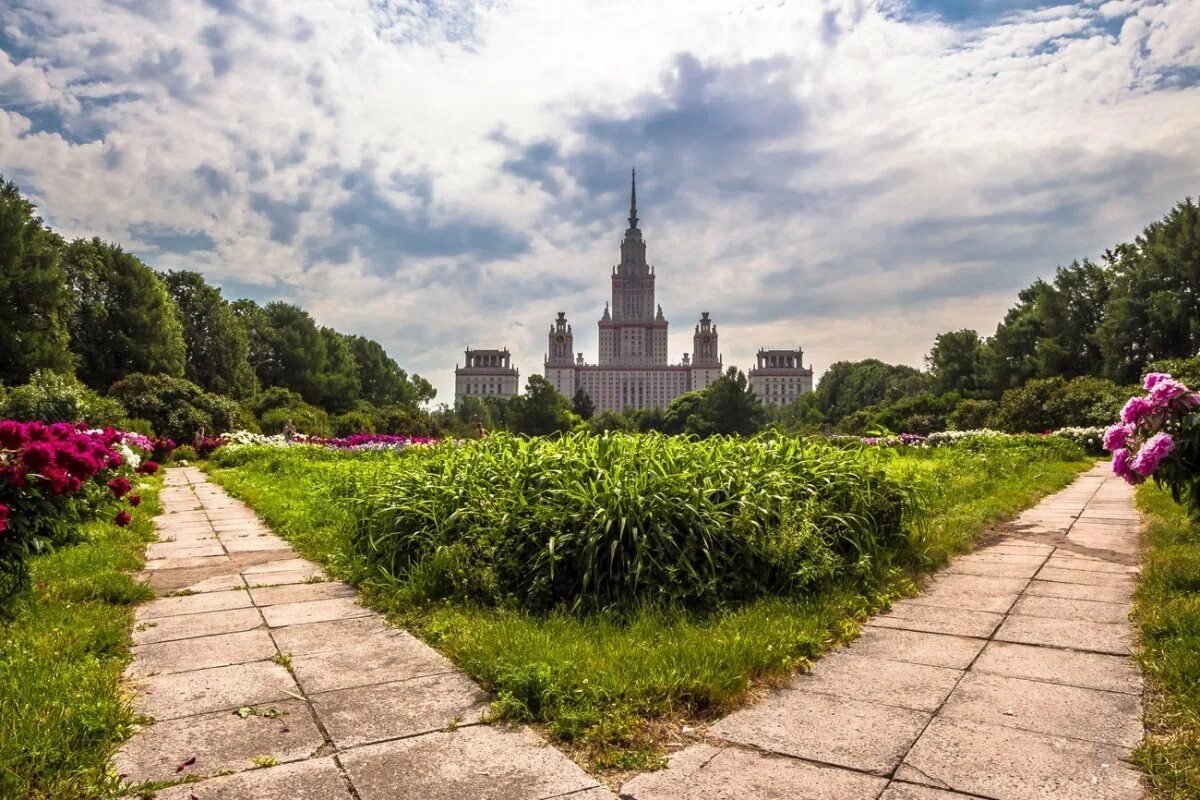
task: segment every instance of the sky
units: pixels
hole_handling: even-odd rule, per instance
[[[299,303],[322,325],[378,339],[403,368],[426,376],[448,402],[464,348],[510,347],[523,377],[541,371],[550,321],[562,310],[574,325],[576,349],[596,360],[596,332],[627,217],[629,169],[638,169],[638,210],[671,334],[672,360],[690,350],[692,327],[703,310],[717,322],[725,364],[749,368],[759,347],[800,347],[818,375],[834,361],[872,357],[920,366],[937,332],[968,327],[989,335],[1022,287],[1077,258],[1097,258],[1200,189],[1200,4],[1193,0],[1097,0],[1069,5],[1023,0],[641,0],[514,0],[507,2],[367,0],[8,0],[0,6],[0,172],[16,181],[58,233],[118,241],[157,269],[196,269],[234,298]]]

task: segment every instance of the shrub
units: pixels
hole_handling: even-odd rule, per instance
[[[800,593],[821,580],[867,567],[902,548],[901,525],[906,495],[862,454],[803,439],[750,439],[715,437],[702,441],[658,435],[570,434],[554,440],[495,434],[476,442],[423,447],[390,472],[360,506],[365,514],[357,544],[362,554],[387,575],[437,588],[437,594],[496,601],[507,596],[528,607],[542,609],[564,604],[583,609],[648,601],[706,605],[775,593]]]
[[[71,376],[46,370],[36,371],[27,384],[13,389],[7,394],[1,416],[21,420],[36,420],[44,422],[85,422],[93,426],[106,426],[120,424],[126,415],[126,410],[118,400],[101,396],[86,387]]]
[[[193,462],[198,460],[198,455],[195,449],[190,445],[183,445],[175,448],[172,454],[173,461],[186,461]]]
[[[332,418],[332,426],[334,434],[338,436],[347,436],[358,433],[376,433],[375,421],[372,415],[361,410],[352,410]]]
[[[243,410],[231,399],[206,392],[187,379],[161,375],[132,374],[113,384],[108,393],[123,403],[131,415],[149,420],[155,431],[178,441],[189,441],[202,429],[210,435],[243,426]]]
[[[1032,380],[1020,387],[1005,391],[989,425],[1010,432],[1044,432],[1065,427],[1091,427],[1103,425],[1110,421],[1121,406],[1125,395],[1117,385],[1106,379],[1084,376],[1069,380],[1059,377]]]
[[[985,428],[999,405],[994,401],[983,399],[963,399],[949,414],[947,420],[949,427],[953,430],[971,430]]]
[[[120,499],[131,497],[133,471],[132,462],[141,458],[129,449],[132,442],[144,443],[144,437],[126,435],[112,429],[90,432],[74,424],[62,422],[47,425],[38,421],[0,420],[0,603],[26,584],[28,575],[26,563],[30,555],[73,541],[84,523],[115,512],[116,524],[127,525],[131,518],[126,510],[117,510]],[[127,463],[122,451],[132,456]]]

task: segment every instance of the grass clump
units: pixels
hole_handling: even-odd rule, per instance
[[[1140,659],[1147,682],[1145,721],[1148,734],[1134,756],[1148,775],[1153,795],[1162,800],[1182,800],[1200,797],[1200,522],[1188,515],[1185,508],[1171,499],[1170,493],[1148,483],[1138,488],[1137,500],[1145,522],[1143,537],[1144,562],[1135,597],[1135,615],[1141,639]]]
[[[156,479],[142,491],[143,502],[130,528],[121,528],[105,520],[83,526],[81,543],[31,559],[31,589],[14,599],[10,617],[0,623],[0,797],[44,800],[118,795],[120,779],[109,771],[109,758],[130,732],[135,718],[119,684],[128,656],[128,636],[132,623],[132,605],[152,596],[151,590],[128,574],[141,566],[145,543],[153,539],[152,516],[158,512]]]
[[[663,737],[742,704],[752,687],[785,680],[829,648],[856,635],[860,622],[898,597],[911,594],[919,572],[965,547],[986,528],[1066,485],[1091,463],[1075,447],[959,448],[839,451],[805,442],[787,442],[780,453],[755,452],[761,441],[692,442],[691,459],[713,458],[693,466],[681,451],[651,458],[631,440],[623,453],[588,452],[601,444],[570,441],[557,451],[543,441],[503,441],[498,435],[492,449],[414,450],[404,454],[310,452],[311,448],[245,448],[214,456],[214,478],[246,501],[303,553],[363,590],[364,600],[437,647],[496,696],[495,713],[504,719],[534,723],[598,771],[651,768],[661,759]],[[598,579],[586,578],[588,543],[583,535],[552,558],[531,545],[540,540],[546,549],[565,530],[612,536],[596,552]],[[643,534],[641,549],[589,514],[610,508],[599,500],[612,494]],[[601,457],[616,468],[663,473],[596,478],[613,486],[572,488]],[[688,490],[699,486],[705,526],[697,533],[674,521],[687,518]],[[668,466],[688,477],[671,489]],[[522,560],[505,561],[524,536]],[[641,447],[677,447],[677,441],[642,443]],[[480,453],[496,459],[492,465],[471,462]],[[524,562],[529,576],[507,574]],[[816,465],[794,465],[801,456],[812,456]]]

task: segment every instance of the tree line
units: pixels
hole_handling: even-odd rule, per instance
[[[159,433],[188,439],[203,428],[210,432],[236,426],[275,432],[290,418],[308,432],[370,431],[408,433],[433,423],[421,406],[436,395],[430,383],[418,375],[408,375],[376,341],[318,325],[304,309],[281,301],[260,305],[244,298],[230,302],[197,272],[182,270],[159,273],[115,243],[85,237],[68,242],[46,226],[14,182],[0,179],[0,393],[6,410],[35,416],[46,404],[75,402],[85,416],[145,423]]]

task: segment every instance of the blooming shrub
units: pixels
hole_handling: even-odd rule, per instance
[[[435,444],[441,440],[431,437],[409,436],[401,436],[382,434],[360,433],[342,437],[322,437],[297,434],[292,443],[313,445],[342,450],[399,450],[410,446]],[[242,430],[221,435],[219,446],[226,447],[251,446],[285,446],[289,444],[282,435],[265,435]],[[204,456],[212,451],[199,454]]]
[[[1151,477],[1161,486],[1169,488],[1176,500],[1187,504],[1194,514],[1200,514],[1200,395],[1167,373],[1149,373],[1144,380],[1145,395],[1131,397],[1120,413],[1120,421],[1106,430],[1103,439],[1103,447],[1112,453],[1112,471],[1132,485]]]
[[[0,419],[0,601],[22,587],[28,580],[26,561],[31,554],[73,541],[82,523],[114,513],[113,521],[126,526],[131,519],[125,510],[117,511],[133,489],[133,469],[148,475],[154,462],[141,460],[147,440],[139,434],[128,434],[109,428],[88,431],[83,424],[28,422]]]
[[[1068,427],[1053,431],[1052,435],[1068,439],[1076,443],[1090,455],[1101,455],[1104,451],[1103,442],[1105,429],[1101,427]]]

